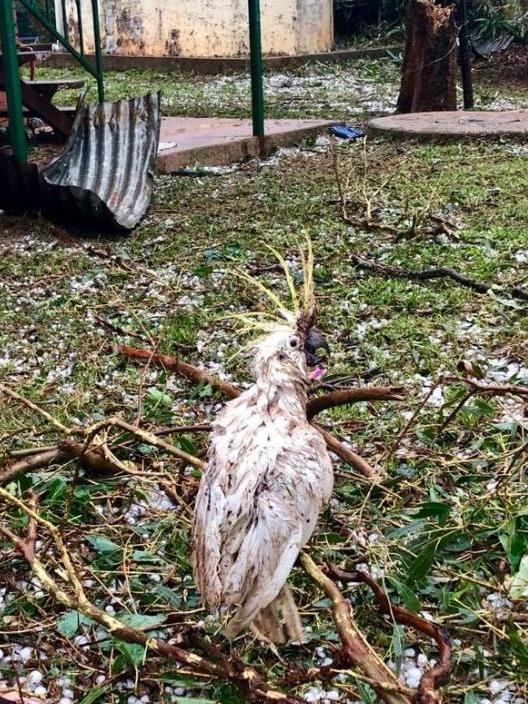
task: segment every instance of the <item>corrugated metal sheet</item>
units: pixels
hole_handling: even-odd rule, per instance
[[[3,185],[8,182],[9,198],[3,191],[0,195],[0,209],[18,213],[36,209],[54,220],[73,222],[79,229],[109,228],[129,231],[138,223],[148,209],[153,189],[153,174],[158,145],[160,125],[160,96],[151,94],[141,98],[136,98],[97,105],[81,105],[76,116],[71,135],[61,155],[35,176],[36,167],[15,164],[10,160],[0,160],[0,176]]]

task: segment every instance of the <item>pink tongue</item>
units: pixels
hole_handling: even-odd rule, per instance
[[[312,381],[318,381],[324,376],[325,372],[325,368],[321,366],[317,366],[311,371],[309,375],[309,379]]]

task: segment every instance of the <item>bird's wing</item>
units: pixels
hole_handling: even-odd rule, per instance
[[[224,603],[222,576],[225,575],[225,560],[230,561],[224,548],[226,532],[243,537],[250,519],[251,501],[262,475],[267,469],[267,463],[275,461],[270,449],[266,454],[261,448],[269,444],[269,437],[261,421],[255,414],[249,413],[243,395],[229,404],[217,418],[211,438],[208,460],[202,476],[196,500],[193,518],[193,570],[195,581],[204,600],[211,609],[216,610]]]
[[[201,485],[195,512],[195,578],[204,599],[213,608],[236,606],[237,611],[230,628],[231,633],[242,629],[251,622],[258,611],[275,599],[288,576],[301,548],[314,530],[321,505],[329,498],[332,486],[332,468],[323,439],[310,425],[304,423],[292,428],[282,443],[270,444],[269,435],[260,439],[257,432],[253,435],[246,454],[228,468],[216,454],[212,455]],[[224,457],[231,455],[224,446]]]

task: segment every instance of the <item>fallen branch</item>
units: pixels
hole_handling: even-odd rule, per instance
[[[180,449],[156,436],[155,434],[132,425],[118,417],[114,417],[105,422],[109,426],[113,425],[122,428],[144,442],[181,459],[193,466],[200,469],[204,467],[204,462],[198,458]]]
[[[59,444],[59,448],[66,458],[77,460],[82,467],[86,470],[100,474],[112,474],[124,471],[129,474],[138,474],[138,471],[118,460],[108,449],[101,446],[90,443],[86,445],[71,439],[66,439]]]
[[[123,346],[117,346],[117,352],[130,359],[139,360],[146,360],[173,371],[196,383],[207,383],[213,388],[219,390],[230,399],[236,398],[241,393],[239,389],[233,385],[223,381],[206,371],[184,362],[175,357],[161,354],[152,354],[150,351],[133,347]]]
[[[117,351],[129,359],[138,360],[149,360],[166,368],[171,369],[194,382],[206,382],[213,388],[222,392],[230,399],[238,397],[241,392],[237,387],[221,380],[210,373],[182,361],[175,357],[164,355],[153,355],[147,350],[125,346],[118,346]],[[369,387],[346,389],[331,392],[317,397],[307,402],[307,417],[311,418],[325,409],[360,401],[393,400],[402,400],[403,387],[384,386],[374,387]],[[375,470],[364,460],[328,432],[323,430],[320,426],[313,424],[323,435],[330,450],[367,477],[372,477],[376,475]]]
[[[0,384],[0,392],[21,403],[37,413],[47,420],[50,424],[63,433],[67,435],[71,434],[71,429],[68,428],[58,420],[31,401],[4,384]]]
[[[51,450],[47,450],[14,463],[4,469],[0,474],[0,486],[7,484],[21,474],[32,472],[60,461],[64,456],[58,447]]]
[[[464,383],[471,388],[475,394],[483,394],[493,396],[509,395],[528,396],[528,386],[512,384],[486,383],[473,378],[450,376],[445,378],[446,382]]]
[[[330,433],[314,422],[312,422],[313,427],[319,431],[325,440],[328,448],[364,476],[372,480],[374,478],[378,476],[377,472],[370,464],[351,449],[338,440]]]
[[[424,270],[416,271],[397,266],[392,266],[366,259],[354,253],[349,253],[349,256],[353,263],[360,268],[367,270],[384,277],[393,277],[420,281],[424,281],[444,278],[448,278],[460,285],[471,289],[479,293],[486,294],[494,288],[493,284],[483,282],[472,279],[449,267],[434,267]],[[510,296],[524,300],[528,300],[528,291],[519,286],[514,286],[503,290]]]
[[[451,649],[449,636],[445,628],[437,624],[433,623],[402,607],[392,604],[388,596],[372,577],[363,570],[351,573],[343,571],[332,564],[329,569],[334,577],[345,582],[355,582],[360,581],[368,585],[375,595],[381,613],[390,616],[396,623],[413,628],[434,640],[438,645],[440,657],[439,663],[425,672],[422,676],[416,700],[420,704],[439,702],[438,694],[434,691],[438,682],[446,679],[450,672]]]
[[[307,418],[312,418],[319,413],[327,409],[358,402],[383,401],[396,401],[404,399],[404,388],[400,386],[368,386],[359,388],[351,388],[333,391],[323,395],[310,399],[307,404]]]
[[[332,611],[335,624],[342,643],[344,652],[351,663],[359,669],[361,673],[369,679],[373,688],[381,699],[387,704],[413,704],[413,691],[403,686],[399,681],[397,677],[385,664],[369,644],[355,623],[350,605],[336,585],[313,561],[306,552],[302,552],[300,558],[302,566],[309,575],[323,590],[332,602]]]

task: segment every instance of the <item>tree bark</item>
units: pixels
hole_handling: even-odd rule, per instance
[[[396,110],[401,113],[457,110],[456,92],[457,72],[457,30],[455,9],[453,5],[443,6],[432,0],[408,0],[406,11],[406,39],[400,92]]]

